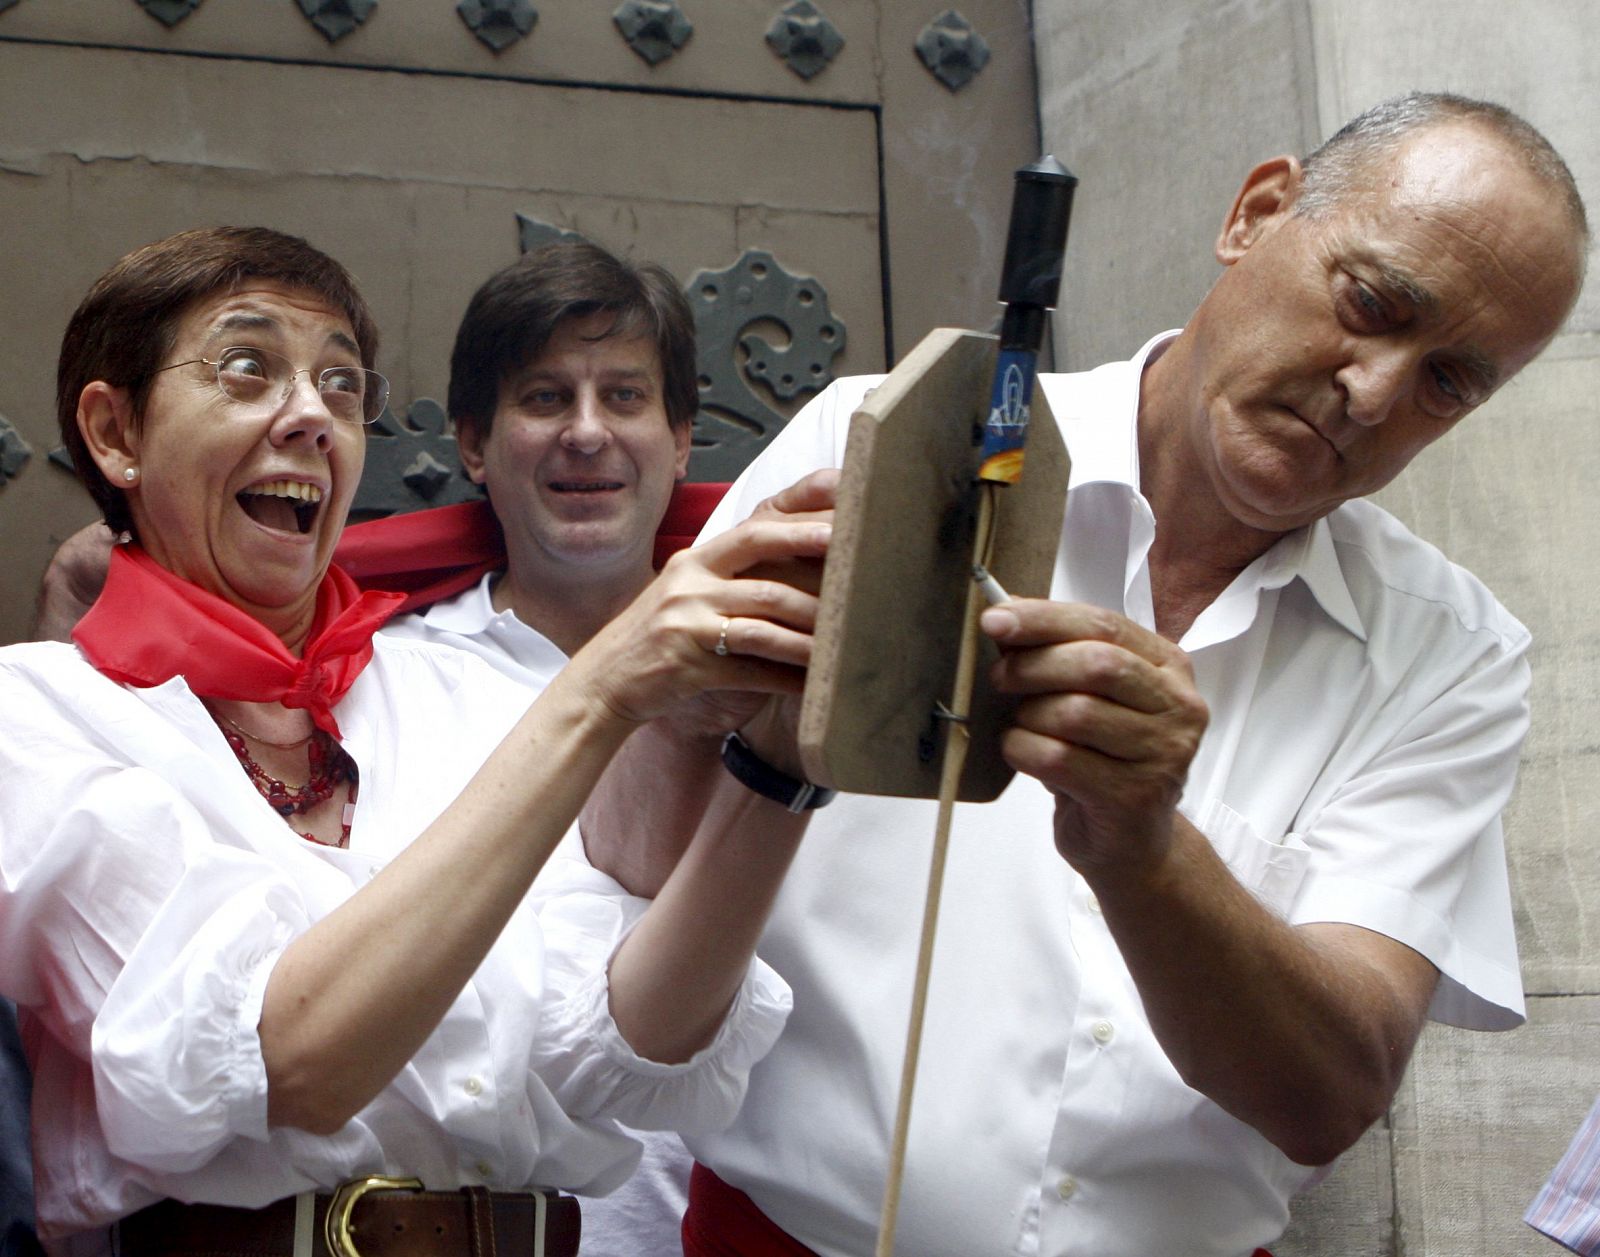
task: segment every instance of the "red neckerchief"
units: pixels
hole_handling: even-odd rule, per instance
[[[364,588],[391,589],[407,595],[400,612],[418,609],[475,585],[485,574],[507,565],[503,533],[486,498],[466,503],[399,514],[345,528],[335,551],[335,561]],[[655,537],[654,566],[658,569],[672,553],[690,545],[729,486],[725,483],[678,483]]]
[[[331,566],[318,589],[315,615],[303,654],[297,659],[270,630],[248,614],[164,569],[136,545],[114,549],[103,592],[71,635],[93,665],[113,681],[149,688],[181,675],[197,696],[253,702],[274,702],[308,711],[317,727],[338,738],[340,733],[332,711],[372,656],[371,637],[403,600],[399,594],[361,590],[340,568]]]

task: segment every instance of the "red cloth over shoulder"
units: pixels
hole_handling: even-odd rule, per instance
[[[500,526],[486,498],[472,502],[405,513],[347,527],[335,552],[335,561],[364,588],[398,592],[406,596],[398,612],[414,610],[462,591],[505,564],[505,546]],[[690,545],[729,486],[725,483],[684,483],[677,484],[656,536],[654,563],[659,568],[671,554]]]
[[[466,503],[399,514],[347,527],[335,550],[334,561],[364,588],[394,591],[406,595],[396,614],[416,609],[469,588],[486,573],[505,565],[503,532],[486,499]]]
[[[698,536],[710,515],[731,486],[725,482],[678,482],[657,531],[653,565],[659,569],[672,554],[691,545]]]

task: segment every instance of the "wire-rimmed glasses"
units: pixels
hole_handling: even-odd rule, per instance
[[[311,368],[295,369],[288,359],[274,352],[244,345],[223,349],[216,360],[200,357],[160,367],[156,373],[199,363],[215,368],[217,387],[229,398],[245,405],[263,409],[276,409],[290,398],[297,375],[313,375]],[[382,374],[356,366],[332,366],[315,373],[315,383],[323,403],[336,418],[356,423],[371,424],[382,413],[389,394],[389,382]]]

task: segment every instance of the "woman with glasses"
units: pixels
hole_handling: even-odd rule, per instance
[[[763,561],[821,556],[825,526],[768,519],[676,560],[528,706],[473,656],[373,635],[396,596],[361,592],[329,561],[361,474],[366,429],[387,398],[369,313],[343,268],[302,241],[260,228],[187,232],[129,254],[95,284],[67,328],[58,369],[58,420],[79,475],[124,543],[114,553],[104,592],[69,644],[35,643],[0,649],[0,983],[21,1008],[32,1062],[40,1233],[60,1251],[316,1253],[574,1253],[576,1204],[530,1188],[608,1190],[631,1171],[636,1146],[613,1125],[694,1127],[726,1122],[786,1014],[788,990],[750,954],[794,841],[702,837],[654,905],[628,899],[604,879],[526,893],[617,747],[638,725],[709,690],[791,691],[809,649],[813,597],[742,573]]]

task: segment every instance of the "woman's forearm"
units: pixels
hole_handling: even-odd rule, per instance
[[[455,802],[365,887],[291,944],[272,971],[264,997],[259,1031],[269,1084],[269,1122],[327,1134],[337,1129],[374,1097],[418,1050],[474,972],[579,810],[588,791],[633,726],[593,707],[558,678],[484,763]]]
[[[375,1096],[419,1049],[483,959],[614,755],[635,729],[711,690],[793,691],[809,652],[815,596],[772,581],[739,577],[757,565],[788,557],[820,556],[827,546],[827,525],[755,520],[694,551],[675,556],[656,580],[575,655],[448,808],[371,882],[289,946],[269,977],[259,1027],[267,1072],[269,1121],[324,1133],[336,1130]],[[720,948],[696,931],[717,928],[701,916],[682,946],[720,955]],[[732,652],[715,653],[719,623],[738,622]],[[754,935],[740,927],[729,945],[747,957]],[[766,870],[750,873],[752,887],[765,886]]]
[[[707,781],[708,803],[700,828],[646,915],[617,951],[610,968],[611,1012],[620,1032],[639,1055],[663,1063],[681,1063],[712,1042],[743,980],[774,901],[806,828],[808,813],[794,814],[736,783],[718,764]]]

